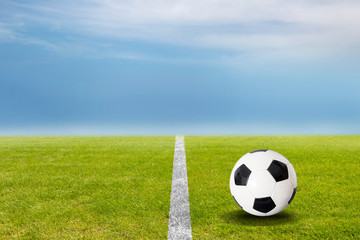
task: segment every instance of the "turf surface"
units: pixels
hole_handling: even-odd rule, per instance
[[[166,238],[167,234],[174,141],[174,137],[0,137],[0,239],[135,239],[148,238],[153,239]]]
[[[192,228],[193,239],[360,239],[360,136],[337,136],[231,137],[185,137],[185,145],[187,160]],[[174,137],[0,137],[0,239],[165,239],[167,234],[174,141]],[[229,178],[233,165],[241,156],[250,151],[263,148],[278,151],[287,157],[295,167],[298,178],[298,191],[292,204],[278,215],[265,218],[253,217],[240,209],[232,199],[229,189]]]
[[[193,239],[360,239],[360,136],[290,136],[262,137],[258,136],[250,137],[234,137],[185,137],[185,143],[187,162]],[[229,188],[229,179],[232,168],[238,159],[246,153],[257,149],[271,149],[281,153],[288,158],[295,168],[298,179],[298,186],[296,195],[292,203],[282,212],[275,216],[264,218],[254,217],[241,210],[232,198]]]

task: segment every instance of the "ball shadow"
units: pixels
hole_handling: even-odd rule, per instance
[[[264,217],[259,217],[249,214],[242,210],[232,210],[234,211],[230,211],[223,215],[223,218],[228,222],[232,224],[240,225],[257,226],[264,226],[279,225],[287,223],[293,223],[297,221],[298,221],[298,217],[296,213],[289,211],[284,211],[272,216]]]

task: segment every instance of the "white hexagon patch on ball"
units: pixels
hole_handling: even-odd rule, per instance
[[[291,163],[282,155],[272,150],[257,150],[246,154],[237,161],[231,173],[230,180],[230,190],[233,197],[237,204],[245,211],[253,215],[260,216],[270,216],[280,212],[288,206],[295,196],[297,185],[297,180],[295,170]]]

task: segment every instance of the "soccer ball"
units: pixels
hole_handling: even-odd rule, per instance
[[[230,180],[230,190],[233,197],[237,204],[244,210],[252,215],[261,216],[269,216],[278,213],[287,207],[293,199],[296,192],[297,184],[297,179],[294,167],[292,165],[283,155],[271,150],[257,150],[246,154],[238,160],[231,173]]]

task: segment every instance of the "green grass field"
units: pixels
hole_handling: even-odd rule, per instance
[[[193,239],[341,239],[360,238],[360,136],[273,136],[263,137],[259,136],[199,137],[185,137]],[[0,239],[166,239],[167,234],[173,158],[175,137],[0,137]],[[296,169],[298,180],[298,191],[292,204],[278,215],[265,218],[253,217],[241,210],[233,200],[229,190],[229,177],[234,164],[241,156],[250,151],[263,148],[278,151],[288,158]]]
[[[185,142],[186,146],[189,188],[192,223],[192,234],[195,239],[355,239],[360,239],[360,136],[301,136],[287,137],[280,136],[278,137],[187,137]],[[254,217],[241,210],[233,200],[229,188],[229,179],[232,168],[238,159],[246,153],[257,149],[270,149],[280,152],[289,159],[295,168],[298,179],[298,187],[296,195],[292,203],[282,212],[275,216],[264,218]]]
[[[166,238],[167,234],[169,205],[170,199],[174,137],[0,137],[0,239],[130,239],[149,238],[153,239]]]

